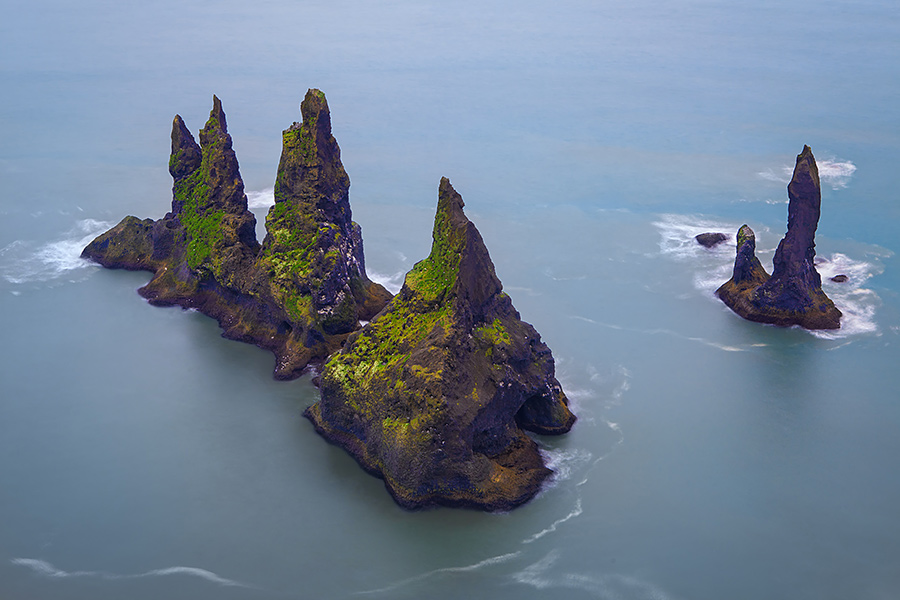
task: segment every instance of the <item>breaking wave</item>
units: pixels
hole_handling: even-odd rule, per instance
[[[882,272],[883,268],[879,263],[855,260],[841,253],[835,253],[828,257],[819,257],[816,262],[816,268],[821,276],[825,293],[832,299],[839,310],[843,313],[840,330],[825,330],[811,332],[817,337],[824,339],[839,339],[853,335],[877,333],[878,328],[874,318],[877,307],[881,305],[881,300],[875,292],[863,286],[870,278]],[[848,278],[843,282],[835,282],[830,278],[842,275]]]
[[[841,339],[856,335],[877,333],[878,327],[875,318],[876,308],[881,305],[881,300],[873,290],[863,287],[867,280],[884,271],[879,260],[886,251],[866,252],[868,260],[854,259],[841,252],[816,257],[816,268],[822,277],[823,289],[844,315],[839,330],[809,332],[814,336],[824,339]],[[659,248],[662,255],[681,262],[689,262],[693,268],[691,276],[695,289],[712,299],[717,288],[731,277],[735,250],[735,240],[732,234],[727,241],[711,249],[702,248],[693,237],[700,231],[736,231],[736,226],[688,215],[661,215],[653,225],[658,229],[660,236]],[[770,273],[774,249],[757,246],[757,255]],[[701,338],[687,338],[727,351],[739,351],[744,349]],[[768,235],[769,230],[761,229],[757,233],[757,244],[761,238],[777,241],[781,237]],[[830,279],[842,274],[848,279],[840,284]],[[665,333],[680,335],[676,331],[658,330],[649,333]],[[585,318],[588,322],[604,325]]]
[[[716,256],[734,255],[735,234],[741,225],[722,221],[718,221],[695,215],[662,214],[658,216],[658,220],[652,223],[660,233],[659,249],[663,255],[678,260],[694,260],[711,255]],[[726,240],[710,249],[703,247],[696,241],[695,236],[706,232],[722,233],[726,236]]]
[[[222,586],[232,587],[255,588],[253,586],[222,577],[210,571],[196,567],[176,566],[153,570],[137,574],[115,574],[102,571],[66,571],[59,569],[50,563],[39,559],[23,558],[16,558],[11,560],[12,564],[30,569],[37,574],[45,577],[58,578],[94,577],[109,580],[116,580],[133,579],[163,576],[183,575],[200,578]]]
[[[852,162],[833,159],[817,160],[816,161],[821,183],[828,185],[834,190],[846,188],[857,168]],[[786,165],[777,170],[771,169],[758,173],[759,176],[767,180],[787,184],[789,183],[793,174],[794,165]]]
[[[545,465],[553,471],[550,484],[552,486],[572,478],[574,472],[580,467],[589,463],[593,456],[591,452],[581,449],[556,449],[540,448],[540,452],[544,460]]]
[[[406,271],[400,271],[391,275],[386,275],[375,271],[367,270],[367,275],[370,280],[383,286],[390,292],[396,295],[400,290],[404,281]]]
[[[95,237],[112,226],[110,223],[91,219],[85,219],[77,222],[76,226],[67,232],[62,239],[47,243],[39,246],[31,241],[17,240],[0,249],[0,276],[10,283],[18,284],[34,281],[46,281],[57,278],[72,271],[94,266],[91,262],[81,258],[81,252]]]
[[[263,190],[246,192],[248,200],[248,208],[254,209],[266,208],[275,204],[274,195],[274,188],[268,188]]]

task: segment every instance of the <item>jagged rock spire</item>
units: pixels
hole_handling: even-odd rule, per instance
[[[179,114],[174,117],[171,138],[171,154],[169,164],[169,171],[174,180],[178,181],[188,176],[201,166],[202,158],[202,151]]]
[[[739,229],[737,236],[737,254],[734,266],[732,280],[737,284],[745,284],[753,283],[759,285],[768,279],[768,275],[755,254],[755,235],[752,229],[746,224]]]
[[[814,266],[815,248],[815,234],[820,216],[821,190],[817,166],[811,149],[805,145],[802,153],[798,155],[792,178],[788,186],[789,202],[787,232],[777,249],[773,261],[774,268],[771,278],[760,292],[771,298],[772,302],[777,304],[786,301],[788,297],[793,297],[797,300],[806,296],[797,294],[801,289],[813,289],[821,287],[821,278]]]
[[[354,455],[365,468],[382,476],[390,493],[402,506],[417,507],[433,504],[469,506],[493,510],[510,508],[531,499],[549,473],[535,445],[521,429],[547,434],[568,432],[575,420],[555,375],[552,354],[533,327],[521,320],[496,275],[486,247],[475,225],[465,216],[463,200],[445,177],[440,184],[431,253],[408,273],[400,293],[362,331],[349,338],[343,349],[328,360],[320,380],[322,399],[305,413],[321,434]]]
[[[776,250],[773,273],[770,278],[755,256],[755,235],[745,224],[738,233],[737,253],[732,279],[721,286],[716,293],[722,301],[741,316],[750,320],[784,326],[797,325],[810,329],[835,329],[840,327],[841,313],[821,289],[821,278],[814,266],[815,248],[815,236],[821,209],[821,190],[816,161],[809,146],[804,146],[803,151],[798,155],[792,178],[788,186],[789,203],[787,232]]]
[[[303,123],[295,123],[283,132],[283,148],[275,184],[275,202],[266,219],[266,234],[258,262],[259,269],[272,274],[271,287],[274,295],[284,304],[292,307],[296,318],[303,316],[311,322],[310,339],[327,335],[348,333],[358,328],[359,319],[368,320],[384,307],[391,296],[384,288],[368,280],[365,271],[361,227],[353,222],[349,201],[349,179],[340,160],[340,149],[331,132],[330,114],[324,93],[310,88],[301,104]]]
[[[324,94],[316,89],[309,89],[301,105],[302,123],[295,123],[283,132],[283,149],[275,186],[276,203],[285,199],[310,203],[329,221],[340,225],[347,230],[352,219],[349,201],[349,191],[350,181],[342,164],[338,143],[332,134],[329,108]]]

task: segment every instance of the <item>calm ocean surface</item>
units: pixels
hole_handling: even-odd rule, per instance
[[[557,598],[628,600],[894,599],[900,596],[900,298],[898,161],[900,157],[900,9],[893,1],[822,1],[812,4],[754,1],[372,2],[128,2],[36,0],[4,5],[0,42],[0,598],[15,600]],[[204,124],[214,92],[222,99],[247,190],[262,228],[281,148],[281,131],[299,118],[298,104],[310,86],[325,91],[350,179],[353,215],[363,228],[369,274],[393,288],[427,251],[440,176],[449,176],[485,240],[508,294],[553,350],[561,379],[580,419],[569,436],[539,439],[557,473],[553,483],[531,503],[506,515],[449,509],[406,513],[345,452],[324,442],[300,414],[317,396],[308,378],[276,383],[270,353],[221,338],[215,322],[195,312],[151,307],[135,293],[150,274],[102,270],[77,258],[86,242],[128,214],[159,219],[170,207],[169,138],[172,117],[179,112],[194,133]],[[823,279],[845,273],[850,281],[824,287],[846,316],[842,331],[820,334],[744,323],[713,297],[713,290],[729,277],[737,227],[750,223],[766,267],[786,226],[789,170],[805,143],[813,147],[824,185],[817,248]],[[728,232],[731,243],[709,252],[690,239],[704,230]]]

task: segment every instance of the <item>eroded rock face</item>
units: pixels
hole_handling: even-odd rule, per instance
[[[799,325],[808,329],[836,329],[840,327],[841,313],[821,289],[821,278],[814,265],[815,251],[814,237],[820,215],[821,191],[817,168],[813,154],[808,146],[804,146],[803,152],[798,156],[792,179],[788,186],[789,204],[788,231],[778,247],[774,259],[774,269],[770,278],[755,256],[755,237],[751,229],[745,224],[738,233],[737,255],[732,279],[721,286],[716,293],[735,313],[749,320],[783,326]]]
[[[276,354],[276,378],[298,377],[311,361],[321,360],[338,348],[347,335],[359,327],[359,319],[371,317],[387,303],[391,294],[365,276],[360,227],[352,222],[348,196],[349,180],[340,161],[340,151],[331,133],[329,109],[322,93],[311,89],[301,105],[304,122],[287,129],[275,187],[276,201],[267,218],[267,236],[261,246],[255,238],[255,217],[248,209],[247,200],[221,103],[216,96],[198,145],[180,117],[174,117],[169,170],[174,180],[172,210],[159,221],[129,217],[90,243],[81,254],[107,267],[149,270],[155,275],[139,292],[153,304],[196,308],[219,321],[225,337],[251,342]]]
[[[554,435],[568,431],[576,419],[554,374],[553,355],[532,326],[522,321],[502,287],[480,234],[464,214],[462,199],[446,178],[441,181],[431,254],[408,273],[400,293],[364,329],[351,335],[342,350],[328,360],[320,377],[321,400],[305,412],[321,435],[350,452],[366,470],[384,479],[387,488],[399,504],[411,509],[431,505],[466,506],[490,510],[506,510],[531,499],[549,474],[535,444],[522,429]]]

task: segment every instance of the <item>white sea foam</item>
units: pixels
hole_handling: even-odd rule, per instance
[[[557,376],[565,392],[570,410],[574,413],[581,415],[580,419],[583,418],[583,414],[586,410],[589,403],[596,395],[595,390],[576,387],[568,382],[564,376],[558,374]]]
[[[550,526],[535,534],[527,538],[520,543],[524,544],[528,544],[538,540],[548,534],[556,531],[559,526],[583,514],[582,502],[580,497],[576,499],[576,503],[572,511],[565,516],[553,522]]]
[[[437,575],[444,574],[465,573],[475,571],[490,566],[507,562],[516,558],[521,555],[521,551],[505,554],[489,558],[474,564],[460,567],[446,567],[437,569],[412,577],[405,579],[384,587],[376,589],[360,591],[355,593],[357,595],[377,594],[392,591],[410,584],[424,580]]]
[[[77,222],[74,228],[67,232],[62,239],[37,246],[31,242],[20,240],[15,241],[0,250],[0,274],[10,283],[19,284],[31,281],[45,281],[57,278],[72,271],[89,267],[94,264],[80,257],[83,248],[98,235],[111,227],[111,223],[90,219],[85,219]]]
[[[562,552],[555,548],[543,558],[511,576],[518,583],[531,586],[538,589],[566,588],[583,590],[596,597],[606,600],[672,600],[672,596],[657,585],[636,577],[622,574],[586,574],[566,572],[557,566]]]
[[[405,276],[405,271],[400,271],[391,275],[386,275],[375,271],[367,270],[367,274],[370,280],[383,286],[393,294],[397,294],[401,289]]]
[[[661,214],[653,224],[658,230],[660,234],[659,248],[663,255],[679,260],[695,260],[701,257],[712,255],[730,255],[734,253],[735,233],[741,225],[726,222],[711,220],[705,217],[693,215]],[[696,241],[695,236],[707,232],[718,232],[727,235],[726,241],[711,248],[705,248]]]
[[[847,187],[857,168],[852,162],[832,158],[823,160],[817,159],[816,163],[821,183],[828,185],[836,190]],[[770,168],[763,172],[758,173],[759,176],[770,181],[788,184],[793,176],[794,165],[783,165],[777,169]]]
[[[822,277],[824,291],[834,302],[836,306],[843,313],[840,330],[825,330],[812,332],[815,336],[824,339],[838,339],[863,334],[877,333],[878,327],[875,318],[876,308],[881,305],[881,300],[873,290],[863,287],[870,278],[882,272],[883,268],[879,262],[873,261],[855,260],[841,253],[835,253],[828,257],[820,257],[816,264],[816,269]],[[841,283],[830,281],[836,275],[846,275],[847,281]]]
[[[248,207],[251,209],[267,208],[275,203],[274,196],[274,188],[268,188],[263,190],[246,192],[248,200]]]
[[[553,471],[550,484],[553,487],[561,482],[572,478],[574,472],[584,465],[588,464],[593,456],[591,452],[583,449],[555,449],[541,448],[540,452],[544,460],[545,465]]]
[[[186,575],[200,578],[227,587],[252,587],[230,579],[224,578],[210,571],[200,568],[181,566],[176,566],[167,568],[155,570],[133,576],[134,577],[145,577],[175,575]]]
[[[858,260],[841,253],[834,253],[830,257],[821,255],[816,260],[816,268],[822,277],[823,289],[844,315],[839,330],[813,331],[812,335],[825,339],[838,339],[863,334],[877,333],[878,329],[875,319],[876,308],[882,303],[875,292],[862,286],[868,279],[882,271],[878,255],[866,256],[872,260]],[[660,248],[662,255],[681,261],[689,261],[694,268],[692,276],[694,287],[709,298],[714,299],[714,292],[719,286],[730,278],[734,259],[734,242],[718,245],[712,253],[701,247],[693,238],[696,232],[717,223],[682,215],[663,215],[654,223],[661,235]],[[678,336],[729,352],[744,351],[748,349],[698,337],[687,337],[670,330],[653,330],[644,333],[662,333]],[[757,247],[757,255],[764,265],[771,262],[767,255],[774,254],[774,248]],[[853,172],[850,167],[841,167],[839,163],[832,164],[825,161],[826,172]],[[842,283],[832,282],[831,277],[844,274],[849,279]],[[578,318],[601,326],[614,327],[579,316]]]
[[[232,587],[255,588],[253,586],[222,577],[213,572],[201,568],[182,566],[175,566],[161,569],[157,569],[137,574],[117,574],[100,571],[65,571],[57,568],[50,563],[39,559],[21,558],[15,558],[10,561],[16,565],[28,568],[42,576],[54,578],[87,577],[95,577],[110,580],[132,579],[162,576],[183,575],[200,578],[222,586]]]
[[[29,568],[37,574],[47,577],[56,578],[96,576],[102,576],[103,574],[99,572],[89,571],[73,571],[69,572],[58,569],[51,564],[45,561],[37,559],[21,558],[15,558],[11,560],[12,564]]]
[[[624,395],[630,388],[630,383],[631,373],[624,365],[618,365],[615,370],[615,374],[614,378],[619,380],[612,393],[612,399],[614,404],[618,405]],[[594,381],[601,376],[595,371],[591,376],[591,380]]]

